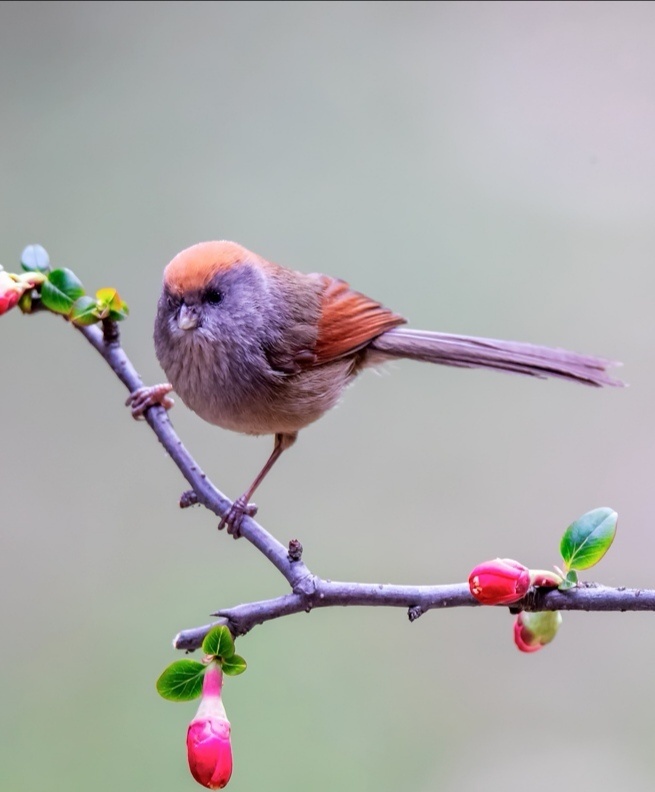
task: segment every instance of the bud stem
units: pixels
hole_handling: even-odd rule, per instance
[[[221,669],[216,662],[212,662],[208,667],[204,675],[203,684],[203,697],[221,697],[223,678],[223,674]]]

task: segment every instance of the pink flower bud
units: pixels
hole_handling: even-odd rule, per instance
[[[216,663],[212,663],[206,670],[203,681],[203,690],[201,702],[195,717],[190,724],[187,733],[187,748],[189,768],[195,780],[200,784],[212,790],[220,789],[226,786],[232,774],[232,755],[230,737],[231,727],[221,700],[222,678],[222,671]]]
[[[560,611],[528,612],[522,611],[516,618],[514,626],[514,640],[517,647],[520,651],[528,653],[537,651],[554,639],[562,620]]]
[[[487,605],[510,604],[516,602],[524,597],[530,587],[530,570],[518,562],[511,559],[496,559],[476,566],[469,575],[469,585],[472,595],[480,602]]]
[[[17,304],[26,287],[12,278],[8,273],[0,270],[0,315],[5,313]]]

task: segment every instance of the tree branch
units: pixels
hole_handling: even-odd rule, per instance
[[[285,616],[317,608],[337,606],[382,606],[407,608],[410,621],[414,620],[427,611],[442,608],[479,606],[479,602],[472,596],[467,583],[432,586],[408,586],[385,584],[329,581],[314,576],[300,558],[301,546],[295,541],[289,550],[252,518],[245,516],[241,526],[241,535],[251,543],[280,571],[291,587],[292,592],[272,599],[239,605],[216,612],[219,621],[180,632],[174,639],[174,648],[189,651],[199,648],[206,633],[216,624],[226,624],[235,635],[243,635],[255,626]],[[575,610],[594,611],[655,611],[655,591],[606,587],[591,583],[582,583],[568,591],[540,588],[532,588],[524,599],[509,607],[511,611]],[[173,428],[165,408],[155,406],[146,410],[145,419],[202,504],[219,517],[226,516],[231,506],[230,500],[212,484],[187,450]],[[102,332],[96,325],[76,328],[92,344],[131,393],[144,386],[142,381],[120,344],[118,327],[115,322],[104,320]]]
[[[213,485],[186,449],[173,427],[164,408],[155,405],[147,410],[145,419],[173,461],[177,466],[196,494],[199,502],[219,517],[225,516],[231,507],[231,501]],[[252,518],[244,517],[241,527],[241,534],[266,556],[288,581],[294,591],[310,591],[312,587],[312,576],[303,563],[290,561],[287,549]],[[120,345],[118,327],[115,322],[104,322],[103,333],[96,325],[76,327],[97,350],[131,393],[142,387],[143,383],[131,362]]]
[[[459,607],[476,607],[481,605],[471,594],[467,583],[431,586],[404,586],[327,581],[317,578],[314,595],[290,594],[277,598],[239,605],[213,614],[222,618],[213,623],[181,631],[173,640],[174,648],[190,651],[199,648],[206,633],[217,624],[226,624],[234,635],[244,634],[257,625],[285,616],[318,608],[336,606],[386,606],[407,608],[410,622],[429,610]],[[510,611],[537,611],[550,610],[619,612],[655,610],[655,590],[616,588],[602,586],[594,583],[584,583],[567,591],[541,588],[533,588],[525,598],[509,607]]]

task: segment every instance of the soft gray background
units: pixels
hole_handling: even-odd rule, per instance
[[[651,529],[654,399],[655,7],[647,3],[248,3],[3,3],[0,7],[0,262],[15,270],[22,246],[39,240],[57,264],[74,267],[90,289],[116,285],[133,311],[123,330],[124,345],[147,382],[162,379],[152,348],[151,329],[162,268],[177,251],[201,239],[229,238],[289,267],[338,275],[410,318],[414,326],[560,345],[622,359],[629,390],[601,392],[572,385],[404,363],[362,377],[338,409],[305,432],[258,493],[261,521],[283,541],[299,536],[315,572],[336,579],[429,583],[462,581],[476,562],[502,554],[541,568],[557,562],[560,531],[589,508],[610,504],[622,517],[614,549],[591,576],[613,585],[652,586],[655,537]],[[216,534],[214,517],[199,509],[180,512],[176,504],[184,483],[145,425],[134,424],[122,404],[126,393],[94,352],[59,319],[13,313],[2,318],[1,630],[0,787],[4,790],[194,790],[185,765],[184,734],[195,705],[164,703],[154,692],[154,680],[175,655],[169,642],[178,629],[203,623],[215,608],[285,592],[284,580],[248,545]],[[554,780],[582,790],[652,790],[655,635],[649,615],[566,614],[557,643],[533,657],[515,651],[508,612],[482,609],[432,613],[410,626],[403,611],[354,609],[316,612],[260,627],[239,643],[250,670],[225,686],[236,754],[232,790],[462,791],[552,789]],[[270,451],[270,438],[248,439],[207,426],[178,403],[172,420],[199,461],[227,494],[238,495]]]

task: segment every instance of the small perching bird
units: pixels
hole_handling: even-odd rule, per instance
[[[173,388],[189,408],[209,423],[251,435],[274,434],[274,451],[250,487],[238,498],[219,526],[238,536],[243,515],[257,512],[249,499],[283,451],[295,442],[299,430],[316,420],[337,403],[345,387],[362,369],[393,359],[404,358],[466,368],[481,367],[545,378],[557,377],[594,386],[618,386],[624,384],[606,374],[611,360],[530,344],[402,328],[406,319],[351,288],[346,282],[321,274],[304,274],[269,262],[232,241],[201,242],[179,253],[166,267],[154,330],[155,352],[171,384],[140,389],[127,400],[137,418],[152,404],[173,405],[168,394]]]

